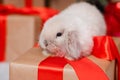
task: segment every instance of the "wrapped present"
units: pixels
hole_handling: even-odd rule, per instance
[[[41,31],[43,23],[48,19],[54,15],[58,13],[57,11],[49,8],[31,8],[33,7],[29,8],[17,8],[13,6],[6,6],[0,5],[0,61],[4,61],[5,60],[10,61],[16,58],[19,54],[20,52],[21,54],[25,51],[32,47],[37,40],[39,32]],[[12,55],[13,54],[15,55]]]
[[[39,17],[35,16],[19,15],[10,15],[8,16],[0,16],[0,19],[3,19],[3,21],[0,20],[3,25],[0,25],[0,40],[1,38],[0,43],[0,61],[11,61],[18,57],[18,56],[22,54],[34,46],[34,45],[38,40],[38,36],[40,32],[41,20]]]
[[[78,60],[73,61],[67,60],[68,59],[52,56],[46,56],[42,55],[41,50],[40,48],[33,48],[30,50],[25,54],[20,57],[14,61],[10,63],[10,80],[54,80],[92,80],[115,80],[115,60],[116,58],[120,65],[120,57],[119,57],[117,49],[111,37],[107,37],[103,36],[105,37],[95,37],[94,39],[94,43],[95,45],[93,49],[92,55],[83,58]],[[119,69],[118,73],[120,71]]]
[[[26,6],[26,7],[39,6],[45,6],[44,2],[46,1],[44,0],[2,0],[2,3],[6,5],[11,4],[17,7],[22,7]]]

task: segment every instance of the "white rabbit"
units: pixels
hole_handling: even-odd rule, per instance
[[[48,20],[44,25],[44,27],[40,35],[39,39],[39,43],[41,47],[45,51],[49,52],[61,57],[66,57],[70,59],[78,59],[85,56],[90,55],[91,52],[94,45],[93,41],[93,37],[96,36],[101,36],[106,34],[106,26],[103,15],[102,15],[96,7],[86,2],[82,2],[78,3],[75,3],[70,6],[66,9],[57,15]]]

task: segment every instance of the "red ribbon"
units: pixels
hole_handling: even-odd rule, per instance
[[[107,34],[111,36],[118,36],[120,35],[116,35],[114,34],[119,34],[120,32],[120,2],[115,2],[117,3],[110,3],[106,6],[104,15],[105,17],[106,22],[107,26]]]
[[[5,52],[5,48],[6,44],[5,40],[6,42],[6,16],[4,15],[0,15],[0,61],[4,61],[5,57],[5,53],[4,55]]]
[[[5,14],[9,15],[10,14],[18,14],[31,15],[36,15],[40,17],[41,20],[42,18],[43,23],[50,18],[55,15],[58,14],[58,11],[50,8],[41,7],[37,8],[37,7],[32,8],[34,7],[27,8],[29,7],[21,8],[17,8],[13,6],[10,5],[6,6],[0,5],[0,14]]]
[[[32,2],[33,4],[32,0],[25,0],[25,3],[26,7],[32,7]]]
[[[64,58],[56,57],[49,57],[43,61],[39,64],[38,75],[38,80],[62,80],[63,78],[63,69],[64,67],[67,63],[65,59]]]
[[[74,69],[77,75],[79,80],[99,80],[97,79],[102,80],[110,80],[108,78],[102,69],[100,68],[94,63],[90,60],[86,58],[83,58],[83,59],[75,61],[68,61],[68,62]]]
[[[95,63],[90,60],[86,58],[84,58],[74,61],[70,61],[63,58],[55,57],[49,58],[49,57],[43,61],[39,64],[38,73],[38,80],[63,80],[63,74],[60,74],[63,72],[63,68],[67,63],[71,65],[74,69],[79,79],[80,80],[99,80],[97,79],[102,80],[109,80],[108,78],[102,69],[95,64]],[[117,59],[118,63],[118,74],[119,80],[120,80],[120,57],[118,53],[118,51],[111,37],[107,36],[102,36],[100,37],[95,37],[94,40],[94,46],[92,54],[93,55],[99,58],[107,60],[112,60]],[[58,66],[63,66],[59,68]],[[56,58],[56,60],[52,59],[55,58]],[[56,74],[59,74],[57,77]],[[58,58],[60,59],[57,59]],[[42,75],[39,75],[40,74]]]
[[[93,49],[92,54],[97,57],[100,58],[108,60],[112,60],[115,59],[115,56],[112,55],[117,53],[118,55],[118,51],[115,45],[112,45],[115,43],[111,41],[113,41],[111,37],[107,36],[108,37],[104,36],[100,36],[102,37],[95,37],[94,40],[94,45]]]

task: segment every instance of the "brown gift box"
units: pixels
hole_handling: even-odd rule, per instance
[[[6,32],[7,32],[6,39],[6,46],[5,50],[6,48],[4,55],[5,53],[5,60],[7,61],[11,61],[18,57],[19,56],[24,53],[28,50],[34,46],[34,45],[38,40],[38,36],[40,31],[41,19],[39,17],[35,16],[18,15],[8,15],[6,21],[7,21],[6,24],[6,29],[7,27]]]
[[[10,80],[39,80],[37,79],[38,71],[38,67],[39,63],[43,61],[43,60],[47,58],[47,56],[42,55],[41,50],[40,48],[33,48],[31,49],[26,53],[14,61],[10,63]],[[109,78],[109,80],[115,80],[115,61],[113,60],[114,61],[109,61],[97,58],[91,55],[91,56],[86,57],[91,60],[101,68]],[[63,80],[79,80],[73,68],[68,64],[64,67],[63,74]],[[116,44],[118,44],[117,42],[119,41],[115,40]],[[116,39],[115,37],[114,39]]]
[[[11,4],[17,7],[24,7],[26,5],[25,0],[2,0],[1,2],[6,5]],[[32,0],[32,6],[44,6],[45,4],[44,5],[45,0]],[[31,0],[27,0],[29,1]]]
[[[39,53],[42,51],[38,48],[32,48],[32,49],[28,51],[28,52],[17,59],[10,64],[10,80],[37,80],[38,64],[43,60],[48,57],[41,54],[43,53]],[[78,80],[78,79],[74,71],[70,65],[66,65],[64,71],[64,80]],[[72,77],[69,76],[72,75]]]

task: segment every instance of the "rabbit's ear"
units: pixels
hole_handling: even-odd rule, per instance
[[[71,57],[75,59],[76,59],[80,57],[80,45],[78,35],[79,34],[75,31],[70,31],[66,33],[65,47],[66,47],[67,52],[69,55]]]

